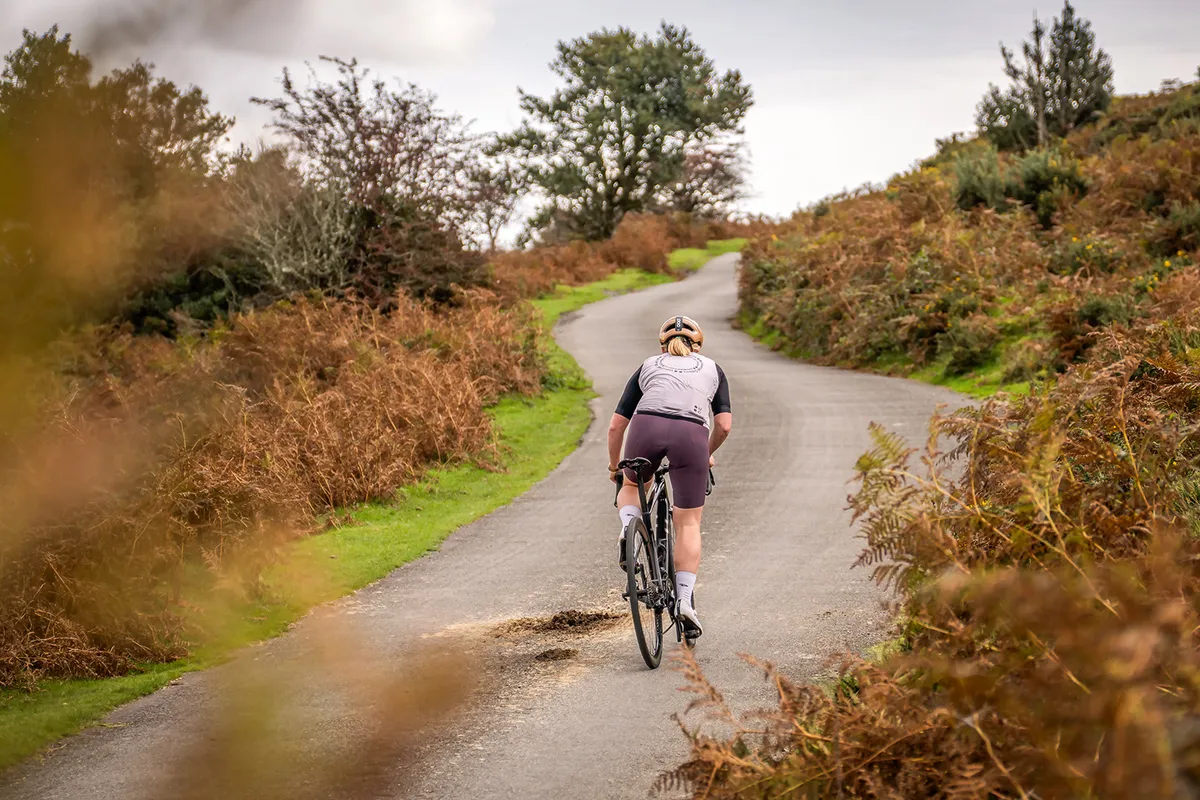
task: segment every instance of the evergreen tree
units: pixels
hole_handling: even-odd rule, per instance
[[[1069,0],[1064,5],[1061,17],[1054,19],[1048,35],[1046,25],[1035,16],[1031,39],[1022,45],[1022,62],[1018,62],[1013,52],[1001,44],[1006,74],[1012,82],[1006,91],[992,84],[978,106],[976,120],[979,129],[1000,149],[1019,150],[1046,146],[1052,138],[1065,136],[1080,125],[1092,120],[1109,106],[1113,92],[1113,71],[1109,55],[1097,46],[1090,22],[1078,16]]]
[[[1065,2],[1061,19],[1056,19],[1051,33],[1050,96],[1050,113],[1056,124],[1056,133],[1063,137],[1080,125],[1092,121],[1111,104],[1114,89],[1111,59],[1105,51],[1097,48],[1090,22],[1077,16],[1071,2]]]

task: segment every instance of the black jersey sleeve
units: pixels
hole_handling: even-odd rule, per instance
[[[614,413],[627,419],[631,419],[635,412],[643,394],[640,384],[640,380],[642,367],[640,365],[629,380]]]
[[[719,379],[718,387],[711,402],[711,409],[713,414],[728,413],[732,411],[728,381],[722,369],[717,365],[717,371]]]

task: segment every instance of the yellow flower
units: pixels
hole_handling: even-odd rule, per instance
[[[1183,257],[1186,253],[1182,250],[1178,250],[1180,251],[1177,251],[1177,256],[1179,257]]]
[[[1086,247],[1087,250],[1091,250],[1093,249],[1093,245],[1089,243]]]
[[[1170,260],[1165,260],[1164,262],[1164,266],[1169,268],[1171,265],[1171,264]]]
[[[1080,241],[1078,237],[1072,237],[1072,242],[1077,243]]]

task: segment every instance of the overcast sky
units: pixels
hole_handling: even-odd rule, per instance
[[[216,108],[239,119],[235,138],[254,142],[269,119],[247,98],[275,95],[282,66],[299,67],[319,55],[355,56],[381,74],[414,81],[439,95],[441,106],[475,120],[475,130],[509,130],[519,122],[516,86],[541,94],[555,87],[547,66],[558,40],[621,24],[649,32],[663,19],[689,27],[720,69],[738,68],[753,87],[757,102],[744,123],[753,166],[752,191],[744,210],[780,215],[836,191],[870,181],[882,181],[933,151],[935,138],[972,127],[974,107],[990,81],[1002,82],[999,41],[1017,48],[1030,27],[1034,6],[1026,0],[689,0],[588,0],[181,0],[154,3],[132,0],[0,0],[0,46],[11,51],[24,27],[42,31],[53,23],[103,45],[108,61],[128,62],[135,55],[156,63],[160,75],[204,88]],[[1112,55],[1119,93],[1156,90],[1163,78],[1193,78],[1200,61],[1200,3],[1196,0],[1078,0],[1077,11],[1092,21],[1100,43]],[[1042,2],[1037,9],[1046,18],[1059,12],[1058,2]]]

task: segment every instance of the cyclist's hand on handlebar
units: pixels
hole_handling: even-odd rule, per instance
[[[709,466],[711,470],[715,465],[715,457],[711,455],[710,456],[709,461]]]
[[[622,471],[611,467],[609,469],[609,480],[615,484],[617,484],[621,482]]]

